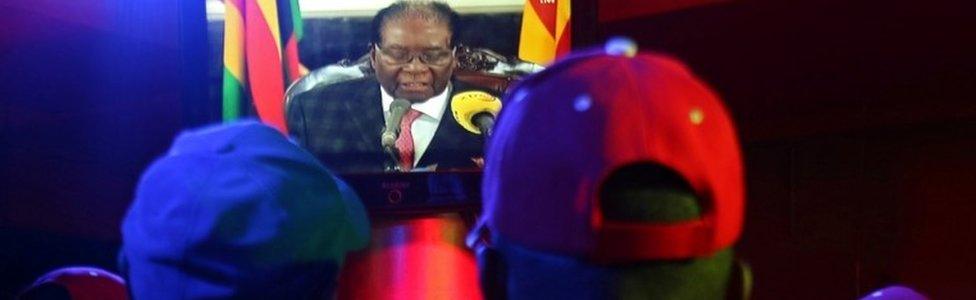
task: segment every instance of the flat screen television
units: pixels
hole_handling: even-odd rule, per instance
[[[355,189],[369,209],[374,212],[403,213],[440,210],[475,209],[480,207],[481,162],[483,162],[484,136],[477,136],[476,154],[472,152],[472,141],[456,142],[441,137],[443,132],[458,129],[449,102],[424,156],[451,156],[454,161],[470,160],[470,164],[445,163],[423,156],[412,170],[406,171],[396,168],[396,154],[383,150],[379,138],[390,112],[381,106],[380,87],[374,79],[377,75],[369,60],[369,53],[375,47],[371,41],[373,16],[393,1],[368,1],[357,4],[342,4],[331,2],[301,1],[303,36],[298,45],[300,61],[311,72],[289,87],[286,93],[286,115],[294,111],[295,100],[330,85],[352,89],[368,86],[368,101],[375,101],[363,112],[361,107],[351,108],[338,103],[322,109],[349,109],[345,114],[324,113],[304,111],[304,119],[327,115],[328,125],[289,129],[298,143],[317,156],[324,165],[335,172]],[[500,0],[496,1],[444,1],[460,14],[455,54],[457,63],[447,95],[456,95],[469,89],[482,91],[499,98],[510,82],[541,67],[516,60],[524,0]],[[336,132],[336,127],[355,127],[364,132],[363,137],[354,139],[334,138],[328,135]],[[211,12],[210,16],[210,35],[220,37],[223,27],[219,14]],[[342,96],[335,99],[314,99],[320,101],[353,103],[355,97]],[[220,49],[220,38],[210,40],[214,49]],[[362,163],[386,158],[387,164]],[[327,152],[322,149],[342,149],[342,153]],[[213,83],[219,82],[219,74],[210,77]],[[362,94],[357,90],[343,95]],[[310,102],[306,99],[297,102]]]

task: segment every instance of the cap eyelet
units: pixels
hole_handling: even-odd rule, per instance
[[[635,41],[629,38],[625,37],[617,36],[619,37],[613,37],[608,40],[607,41],[604,46],[604,51],[609,55],[629,57],[633,57],[636,55],[638,47]]]
[[[703,121],[705,117],[704,112],[699,108],[692,108],[689,113],[689,118],[692,124],[696,125],[700,125]]]
[[[573,105],[575,110],[579,112],[583,112],[588,110],[592,105],[592,98],[587,94],[582,94],[575,97]]]

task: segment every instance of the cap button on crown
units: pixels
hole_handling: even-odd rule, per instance
[[[604,46],[605,52],[609,55],[629,57],[634,57],[637,52],[637,44],[632,39],[625,37],[613,37],[608,40]]]

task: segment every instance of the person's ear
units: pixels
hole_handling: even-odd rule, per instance
[[[479,270],[479,281],[484,299],[494,300],[507,299],[507,268],[502,255],[499,251],[487,246],[483,246],[476,249],[476,253]]]
[[[463,46],[456,46],[453,50],[452,57],[453,55],[452,70],[457,70],[459,66],[459,60],[457,54],[458,56],[459,51],[461,51]]]
[[[747,263],[740,259],[735,259],[732,268],[726,293],[726,299],[735,300],[746,299],[750,299],[752,295],[753,277],[751,268]]]
[[[130,265],[123,251],[120,249],[116,258],[117,262],[118,270],[119,274],[122,278],[126,284],[126,293],[129,299],[134,299],[131,289],[129,285],[130,279],[129,273]]]
[[[374,68],[375,70],[376,62],[376,46],[375,44],[371,44],[369,48],[369,58],[370,66]]]

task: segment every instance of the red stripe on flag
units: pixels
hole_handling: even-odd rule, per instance
[[[298,48],[296,34],[295,36],[294,31],[288,38],[285,46],[283,59],[285,63],[286,71],[288,78],[287,77],[289,83],[293,82],[298,79],[301,75],[300,70],[300,65],[298,53]]]
[[[556,45],[555,56],[557,58],[561,57],[567,54],[571,51],[571,27],[569,22],[567,22],[566,26],[563,31],[561,36],[558,39],[558,44]]]
[[[287,133],[284,117],[283,99],[284,95],[284,82],[282,65],[276,43],[268,25],[261,12],[256,0],[247,0],[245,41],[246,47],[248,85],[251,91],[252,98],[256,109],[261,120],[277,129],[283,133]]]
[[[551,35],[555,38],[556,28],[557,0],[529,0],[533,9],[539,17],[543,24]]]

